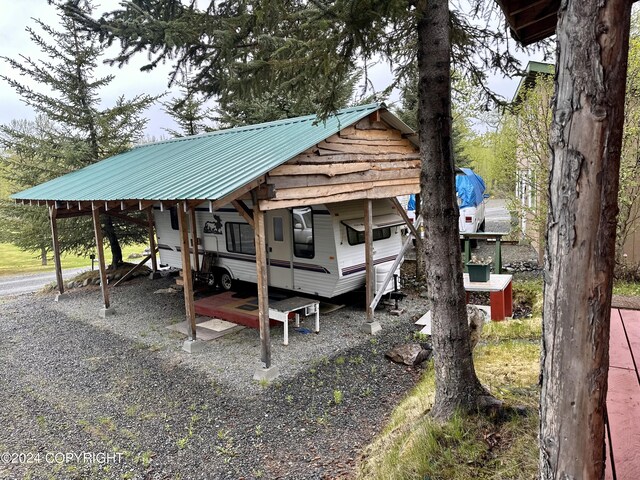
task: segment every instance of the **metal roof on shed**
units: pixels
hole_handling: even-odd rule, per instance
[[[147,200],[220,199],[258,178],[344,128],[357,122],[373,112],[385,108],[384,104],[377,103],[340,110],[323,122],[313,115],[218,131],[206,134],[179,138],[135,147],[130,150],[13,195],[16,200],[102,201],[123,200]],[[394,128],[407,127],[394,116],[385,112],[383,118],[388,119]]]

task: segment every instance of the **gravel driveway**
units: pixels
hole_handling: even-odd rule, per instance
[[[384,330],[374,338],[358,331],[364,320],[364,308],[348,307],[321,316],[321,332],[317,335],[290,331],[289,347],[282,346],[282,326],[272,327],[272,358],[282,375],[269,387],[250,380],[259,364],[260,342],[257,330],[248,329],[208,342],[202,352],[190,355],[181,350],[183,336],[164,327],[184,320],[183,294],[153,294],[172,285],[170,278],[153,281],[139,278],[111,291],[116,316],[98,319],[101,297],[97,286],[71,292],[70,299],[54,304],[52,295],[27,295],[0,298],[0,425],[0,479],[44,478],[71,479],[241,479],[266,478],[312,479],[345,478],[353,471],[359,452],[380,430],[396,404],[417,382],[421,371],[390,363],[383,355],[391,346],[412,340],[413,322],[427,310],[424,299],[416,296],[403,300],[404,313],[397,317],[380,310],[375,313]],[[504,246],[504,262],[531,258],[530,247]],[[509,228],[503,205],[495,204],[495,227]]]
[[[390,346],[410,340],[415,319],[424,312],[424,299],[405,300],[405,313],[398,317],[381,312],[375,314],[383,326],[383,333],[373,338],[358,331],[364,319],[363,309],[348,307],[322,316],[320,335],[291,332],[289,347],[281,345],[282,326],[272,328],[273,363],[280,367],[281,377],[269,387],[250,380],[259,362],[259,334],[250,328],[209,342],[202,353],[190,355],[181,350],[182,336],[164,327],[184,319],[183,295],[156,295],[153,291],[170,286],[171,280],[138,279],[112,291],[112,304],[118,314],[99,320],[100,294],[96,288],[73,292],[69,300],[55,304],[50,296],[25,295],[0,301],[0,478],[14,479],[27,478],[233,479],[244,478],[341,478],[352,472],[359,451],[377,433],[400,398],[415,384],[421,372],[388,362],[383,355]]]

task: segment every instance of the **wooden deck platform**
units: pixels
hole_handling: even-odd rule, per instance
[[[610,480],[634,480],[640,477],[640,375],[638,371],[640,360],[640,311],[611,309],[610,360],[607,401],[608,424],[607,429],[607,469],[605,479]]]
[[[247,296],[230,291],[212,295],[196,300],[194,304],[196,314],[214,318],[218,318],[251,328],[259,329],[258,309],[257,296]],[[280,323],[271,319],[270,325],[275,326]]]

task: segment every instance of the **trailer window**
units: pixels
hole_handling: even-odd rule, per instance
[[[274,241],[281,242],[285,241],[284,240],[284,236],[283,219],[282,217],[273,217],[273,231]]]
[[[227,251],[237,253],[253,255],[256,253],[254,239],[254,232],[250,225],[245,223],[238,223],[228,222],[225,224],[226,242]]]
[[[292,210],[292,214],[294,238],[294,254],[296,257],[307,258],[313,258],[315,254],[314,243],[314,236],[313,213],[311,207],[305,207],[301,208],[295,208]]]
[[[353,245],[364,244],[365,242],[365,233],[346,226],[348,243],[353,246]],[[383,228],[377,228],[372,230],[373,236],[373,241],[381,240],[390,238],[391,234],[391,227],[385,227]]]
[[[179,223],[177,211],[176,207],[171,207],[169,210],[170,216],[171,228],[174,230],[179,230]]]

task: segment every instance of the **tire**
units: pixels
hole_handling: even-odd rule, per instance
[[[479,225],[478,230],[478,232],[485,232],[486,224],[484,219],[483,222]]]
[[[221,270],[218,274],[218,284],[222,290],[227,291],[231,290],[233,287],[233,279],[227,270]]]

